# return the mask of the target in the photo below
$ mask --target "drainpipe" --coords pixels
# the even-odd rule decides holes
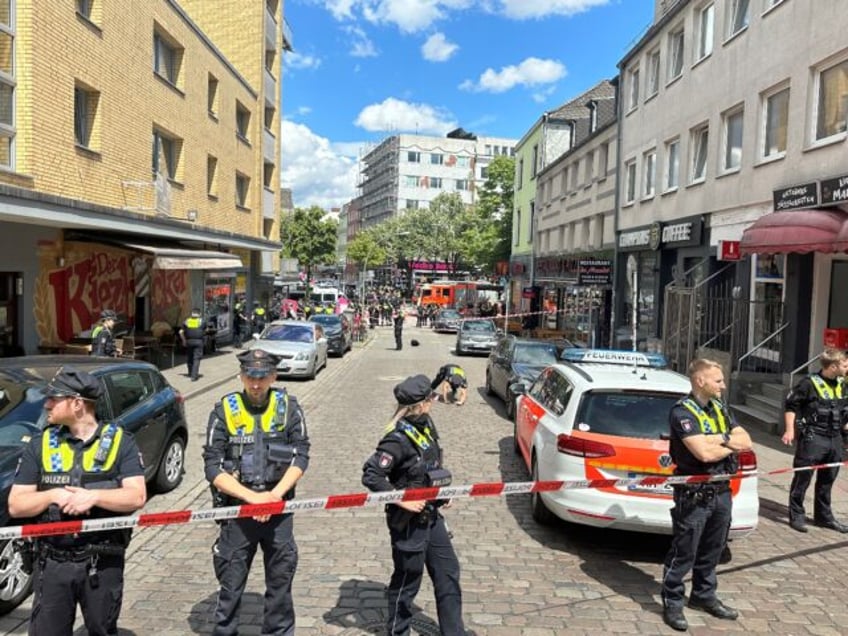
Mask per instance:
[[[615,348],[615,336],[617,328],[617,306],[618,300],[616,291],[618,287],[620,270],[619,265],[619,257],[618,238],[620,215],[620,200],[622,159],[621,155],[622,135],[623,109],[620,94],[621,65],[619,65],[619,75],[612,79],[615,87],[616,104],[616,183],[614,201],[614,239],[613,260],[611,304],[612,303],[610,320],[611,324],[609,348]]]

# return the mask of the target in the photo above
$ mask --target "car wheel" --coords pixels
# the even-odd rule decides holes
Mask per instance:
[[[485,390],[487,395],[494,395],[494,391],[492,387],[490,374],[487,370],[486,375],[485,386]]]
[[[181,482],[184,474],[185,450],[185,442],[180,436],[176,435],[170,439],[162,456],[155,478],[155,486],[157,491],[161,493],[166,493],[176,488]]]
[[[534,492],[531,495],[531,511],[533,519],[540,525],[550,525],[554,523],[556,518],[545,505],[540,494],[542,493]],[[531,472],[533,482],[540,482],[538,471],[537,462],[534,454]]]
[[[12,540],[0,541],[0,614],[5,615],[19,605],[31,593],[32,585],[32,575],[23,571],[23,560],[21,549],[23,542]]]
[[[317,356],[313,361],[312,367],[310,373],[306,376],[308,380],[314,380],[317,374],[318,367]]]
[[[458,342],[455,348],[455,352],[457,356],[463,356],[464,352],[461,346],[460,346]]]

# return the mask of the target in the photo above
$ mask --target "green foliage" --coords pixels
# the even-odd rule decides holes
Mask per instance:
[[[495,221],[498,229],[497,235],[498,239],[493,247],[490,263],[494,264],[498,261],[509,260],[510,255],[513,230],[512,223],[515,171],[515,163],[512,157],[498,156],[488,165],[488,176],[480,191],[478,207],[481,216]]]
[[[386,262],[387,252],[382,241],[380,241],[377,235],[376,228],[370,228],[357,234],[354,239],[347,244],[346,253],[348,258],[357,263],[364,269],[374,268]]]
[[[311,277],[312,270],[317,264],[334,264],[336,256],[337,222],[331,219],[324,219],[325,211],[319,207],[313,206],[308,209],[296,208],[294,212],[283,216],[281,220],[281,238],[283,245],[282,256],[286,258],[296,258],[300,266],[306,270],[307,277]]]

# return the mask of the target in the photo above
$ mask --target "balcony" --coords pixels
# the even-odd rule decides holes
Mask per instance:
[[[282,30],[283,34],[282,49],[288,51],[293,51],[293,36],[291,28],[288,22],[284,17]]]
[[[277,216],[275,211],[276,193],[272,190],[266,187],[263,187],[262,202],[263,218],[268,219],[276,219]]]
[[[267,129],[263,129],[263,159],[272,163],[276,163],[276,158],[277,140],[273,133]]]
[[[277,83],[273,75],[266,69],[264,72],[264,87],[265,101],[270,105],[274,106],[276,102]]]

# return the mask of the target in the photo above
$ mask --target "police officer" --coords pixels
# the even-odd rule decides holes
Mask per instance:
[[[844,458],[843,436],[848,406],[848,397],[842,378],[848,366],[848,359],[843,351],[827,347],[820,356],[821,371],[800,380],[787,396],[785,404],[783,443],[789,445],[796,441],[796,448],[793,467],[801,467],[829,463],[842,462]],[[814,524],[844,533],[848,532],[848,526],[836,520],[831,508],[831,490],[839,471],[837,467],[816,470],[814,509]],[[792,529],[804,533],[808,532],[805,517],[804,500],[807,489],[812,479],[812,471],[801,471],[794,474],[790,487],[789,504],[789,524]]]
[[[670,549],[665,559],[662,585],[663,621],[675,630],[685,631],[689,628],[683,612],[685,593],[684,577],[692,570],[692,587],[688,603],[689,608],[701,610],[721,619],[735,620],[739,614],[716,597],[716,568],[726,543],[731,521],[732,502],[729,481],[720,481],[696,485],[674,486],[674,505],[671,511],[673,537]],[[738,465],[737,453],[752,449],[751,437],[734,419],[720,399],[725,383],[721,366],[712,360],[696,359],[688,366],[692,393],[675,404],[670,413],[670,454],[676,465],[675,475],[716,475],[735,474]]]
[[[179,331],[180,337],[187,353],[187,364],[188,374],[192,381],[197,381],[199,376],[200,361],[202,357],[204,348],[204,341],[206,329],[199,308],[192,309],[190,317],[185,320]]]
[[[85,372],[65,365],[45,388],[48,427],[25,446],[8,499],[9,514],[16,518],[38,517],[39,523],[127,515],[143,507],[147,498],[142,459],[133,437],[116,424],[97,422],[94,405],[103,392],[100,380]],[[28,634],[36,636],[71,636],[78,603],[88,632],[93,635],[117,635],[117,620],[121,609],[125,550],[129,540],[129,530],[109,531],[44,537],[37,542],[35,553],[34,599]]]
[[[458,406],[463,405],[467,398],[467,378],[464,370],[459,366],[455,364],[448,364],[441,367],[438,372],[432,383],[432,388],[438,395],[439,399],[447,404],[448,400],[448,392],[450,392],[452,401]]]
[[[251,314],[251,322],[253,333],[261,333],[264,329],[267,323],[268,316],[266,310],[262,307],[258,301],[254,301],[253,304],[254,308]]]
[[[413,602],[421,583],[425,566],[433,582],[441,634],[448,636],[464,635],[459,564],[444,520],[439,510],[440,501],[406,501],[386,506],[386,518],[391,540],[394,569],[388,588],[388,635],[408,635],[413,614]],[[439,438],[429,413],[431,406],[431,382],[424,374],[408,378],[393,388],[398,408],[375,452],[364,464],[362,484],[374,492],[428,486],[445,486],[450,484],[450,473],[443,468]]]
[[[212,486],[213,502],[216,506],[273,503],[294,498],[296,484],[307,468],[310,445],[304,415],[296,399],[281,388],[273,387],[280,358],[259,348],[239,354],[243,391],[225,395],[214,407],[208,422],[207,444],[204,448],[205,476]],[[293,535],[293,519],[291,514],[229,520],[222,522],[219,537],[213,548],[213,565],[220,587],[214,616],[215,624],[213,634],[218,636],[238,634],[238,613],[249,570],[258,546],[262,546],[266,588],[262,635],[289,636],[295,634],[295,616],[291,591],[298,558],[297,548]]]
[[[396,350],[402,350],[403,345],[402,340],[402,334],[405,318],[405,314],[402,308],[399,307],[392,312],[392,317],[396,346]]]
[[[99,356],[108,356],[113,357],[117,356],[117,349],[113,332],[114,327],[117,320],[117,315],[113,310],[105,309],[101,312],[99,322],[92,331],[92,355]]]

